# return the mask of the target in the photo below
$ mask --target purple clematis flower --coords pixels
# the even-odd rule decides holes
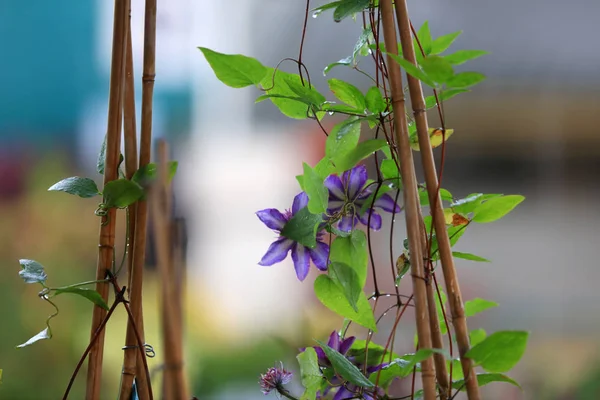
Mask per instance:
[[[354,399],[361,389],[355,385],[348,382],[344,383],[337,375],[329,380],[333,386],[327,387],[320,398],[325,398],[332,389],[337,388],[337,391],[332,400]],[[354,336],[341,340],[337,332],[333,331],[330,336],[327,345],[338,352],[343,355],[358,368],[362,371],[364,367],[362,363],[364,360],[360,360],[355,357],[347,355],[355,340]],[[314,347],[318,357],[318,362],[321,367],[332,367],[332,364],[320,346]],[[389,364],[385,363],[366,367],[367,376],[372,373],[377,371]],[[370,400],[375,400],[371,392],[362,392],[363,399]],[[378,393],[383,394],[382,389],[378,387]]]
[[[267,252],[260,261],[258,265],[270,266],[282,261],[286,258],[290,249],[297,277],[302,282],[308,274],[311,260],[319,270],[326,271],[329,251],[329,246],[322,241],[322,233],[317,234],[317,241],[315,249],[306,247],[301,244],[281,235],[281,232],[288,221],[300,210],[307,206],[308,202],[308,197],[306,193],[302,192],[294,198],[291,211],[287,210],[283,213],[275,209],[267,209],[259,211],[256,214],[261,221],[267,226],[280,234],[279,238],[271,244]]]
[[[276,390],[278,392],[284,391],[283,386],[291,381],[292,377],[292,373],[284,369],[281,362],[279,367],[273,367],[269,368],[265,374],[261,374],[259,382],[261,387],[261,390],[265,395],[270,393],[272,390]]]
[[[330,175],[325,179],[324,184],[329,189],[329,197],[328,214],[337,213],[343,210],[342,217],[338,225],[338,229],[342,231],[349,232],[360,222],[364,225],[368,225],[375,231],[380,229],[382,225],[382,217],[374,209],[371,213],[370,226],[369,223],[369,209],[362,213],[359,212],[374,189],[374,186],[365,187],[368,178],[366,167],[361,165],[353,168],[343,173],[341,177],[334,175]],[[374,206],[388,212],[400,212],[401,210],[392,197],[384,193],[374,201]]]

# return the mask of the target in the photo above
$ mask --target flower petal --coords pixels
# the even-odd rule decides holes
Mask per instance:
[[[370,228],[375,231],[377,231],[381,229],[382,223],[382,219],[380,215],[375,211],[371,212],[370,224]],[[358,216],[358,219],[359,217],[361,223],[367,226],[369,226],[369,211],[368,211],[363,214]]]
[[[322,271],[327,271],[327,264],[329,253],[329,246],[322,242],[317,242],[317,246],[313,249],[309,249],[310,257],[317,268]]]
[[[330,213],[334,213],[338,211],[344,206],[345,202],[342,200],[331,200],[331,196],[328,203],[328,209]]]
[[[307,206],[309,200],[307,194],[304,192],[302,192],[295,196],[292,207],[292,215],[294,215],[300,210]]]
[[[369,367],[368,367],[366,371],[370,374],[371,373],[378,371],[383,368],[390,364],[388,363],[384,363],[377,365]]]
[[[355,340],[355,338],[356,337],[352,336],[345,339],[340,343],[339,352],[344,355],[347,353],[347,352],[351,347]]]
[[[266,253],[262,258],[259,263],[259,265],[266,266],[270,266],[274,264],[282,261],[286,258],[289,251],[292,247],[295,242],[293,240],[282,237],[272,243]]]
[[[398,204],[395,203],[394,198],[387,194],[384,194],[378,198],[374,203],[374,206],[383,209],[384,211],[391,212],[389,213],[394,212],[398,213],[402,210],[401,209]]]
[[[328,363],[328,359],[321,347],[317,346],[316,346],[314,347],[313,347],[317,355],[318,359],[322,366],[323,365],[327,365]]]
[[[347,191],[347,196],[348,200],[353,201],[360,193],[365,185],[368,178],[366,167],[362,165],[358,165],[360,166],[355,167],[348,171],[344,172],[342,179],[344,185]]]
[[[339,400],[350,399],[355,398],[354,394],[346,389],[345,387],[341,386],[338,390],[336,394],[333,398],[333,400]]]
[[[271,209],[266,209],[256,212],[257,217],[269,228],[277,231],[281,231],[287,221],[285,217],[281,212],[273,208],[269,208]]]
[[[299,280],[302,281],[307,277],[309,271],[310,263],[310,255],[307,248],[299,243],[295,243],[294,247],[292,249],[292,257],[294,264],[296,274]]]
[[[338,225],[338,229],[341,231],[345,232],[349,232],[353,229],[354,223],[353,225],[354,217],[352,216],[343,216],[339,222]]]
[[[337,351],[339,351],[339,336],[337,332],[338,331],[333,331],[330,335],[327,345],[333,349]]]
[[[324,185],[329,191],[329,196],[330,194],[329,201],[336,200],[344,200],[346,197],[345,189],[343,184],[339,176],[335,175],[330,175],[324,180]]]

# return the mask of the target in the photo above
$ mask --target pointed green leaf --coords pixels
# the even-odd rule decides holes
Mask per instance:
[[[444,59],[448,62],[453,65],[460,65],[464,63],[469,60],[475,59],[487,54],[490,54],[486,51],[480,50],[459,50],[454,53],[444,56]]]
[[[328,268],[328,274],[340,287],[352,309],[356,312],[358,312],[357,303],[360,296],[363,292],[357,273],[347,264],[338,262],[332,262]]]
[[[362,11],[369,6],[370,0],[341,0],[334,11],[333,16],[335,22],[339,22],[344,19]]]
[[[330,89],[338,99],[352,107],[359,110],[364,113],[364,111],[366,108],[366,103],[365,98],[361,91],[353,85],[347,82],[337,79],[330,79],[328,82]]]
[[[329,193],[323,183],[323,179],[307,164],[303,162],[303,169],[304,173],[302,181],[304,190],[307,194],[309,198],[308,207],[309,211],[313,214],[317,214],[324,213],[327,209]]]
[[[305,391],[300,400],[315,400],[317,391],[319,390],[320,385],[323,380],[323,375],[318,364],[318,358],[315,350],[311,347],[307,347],[304,351],[297,355],[297,359],[300,366],[301,379],[302,385],[305,389]]]
[[[521,387],[516,381],[509,377],[503,374],[497,373],[478,373],[477,376],[478,386],[484,386],[490,383],[495,382],[504,382],[509,383],[514,386],[521,388]],[[466,386],[463,379],[452,382],[452,387],[457,390],[466,391]]]
[[[479,262],[489,262],[491,261],[487,259],[470,253],[468,253],[453,251],[452,253],[455,258],[457,258],[474,261]]]
[[[511,369],[516,365],[523,355],[525,351],[529,334],[527,331],[500,331],[494,333],[472,348],[466,353],[466,357],[470,358],[488,372],[505,372]]]
[[[428,21],[425,21],[418,31],[417,36],[422,49],[425,55],[429,55],[432,50],[432,40],[431,33],[429,27]],[[416,40],[414,40],[414,46],[416,54],[422,54],[419,46]]]
[[[487,223],[495,221],[502,218],[514,209],[519,204],[524,200],[524,197],[520,195],[509,195],[505,196],[492,198],[479,205],[474,211],[473,221],[479,223]]]
[[[322,218],[320,214],[311,214],[307,206],[298,211],[285,225],[281,233],[284,236],[310,248],[314,248],[316,245],[316,235],[319,224],[322,222]]]
[[[450,47],[450,46],[463,31],[458,31],[453,33],[452,33],[441,36],[432,41],[432,49],[431,54],[438,54],[443,52]]]
[[[435,89],[436,85],[435,82],[429,77],[420,69],[416,66],[407,60],[400,56],[394,54],[388,53],[401,67],[405,69],[406,73],[418,79],[429,86]]]
[[[103,191],[104,203],[108,208],[116,207],[121,208],[129,206],[141,198],[144,194],[142,187],[137,183],[124,179],[120,179],[111,181],[106,184]]]
[[[361,131],[361,121],[355,117],[351,117],[337,124],[331,131],[327,138],[325,146],[325,153],[328,158],[334,161],[346,155],[351,151],[357,147]]]
[[[51,334],[49,328],[46,328],[28,340],[24,343],[17,346],[15,347],[20,348],[22,348],[33,344],[41,340],[49,339],[51,338]]]
[[[393,159],[386,159],[381,161],[380,171],[384,180],[390,180],[394,183],[398,183],[399,177],[399,170],[396,163]]]
[[[443,350],[437,349],[421,349],[412,354],[407,354],[395,359],[387,366],[382,369],[379,378],[379,382],[382,387],[387,387],[394,378],[404,378],[412,374],[413,369],[416,365],[418,370],[419,368],[418,364],[432,356],[435,353],[443,354],[447,358],[449,358],[449,354]],[[370,379],[373,380],[378,374],[373,374]]]
[[[448,88],[464,88],[472,86],[479,83],[485,79],[485,77],[483,74],[476,72],[472,72],[462,72],[455,75],[451,78],[445,82]]]
[[[276,71],[272,68],[267,68],[267,73],[259,83],[269,96],[272,103],[285,115],[294,119],[303,119],[314,116],[311,107],[307,102],[311,103],[317,99],[325,100],[326,99],[313,88],[303,87],[299,74],[293,74],[278,70]],[[319,119],[323,117],[317,113]],[[306,78],[304,84],[307,85]]]
[[[374,387],[373,383],[367,379],[357,367],[349,361],[346,357],[330,347],[326,344],[317,340],[315,341],[320,345],[336,372],[339,375],[348,381],[358,386],[367,388]]]
[[[469,89],[449,89],[438,92],[438,98],[441,103],[461,93],[469,92]],[[433,95],[425,97],[426,109],[431,109],[437,105],[436,99],[437,98]]]
[[[454,73],[452,66],[444,57],[432,55],[422,60],[420,66],[425,74],[431,79],[438,84],[442,84],[446,82],[453,77]]]
[[[341,316],[349,319],[358,324],[376,332],[377,328],[372,309],[364,293],[360,294],[357,304],[358,311],[354,311],[348,302],[341,288],[327,275],[319,275],[314,283],[314,290],[317,297],[321,303],[334,312]]]
[[[366,106],[369,111],[374,114],[377,114],[385,111],[386,107],[386,104],[384,99],[379,88],[374,86],[367,91],[366,96]]]
[[[19,262],[22,268],[19,272],[19,276],[23,279],[25,283],[40,283],[44,284],[47,278],[47,275],[45,271],[43,266],[39,263],[33,260],[24,259],[20,259]]]
[[[356,64],[356,59],[359,55],[363,56],[367,56],[369,48],[368,45],[369,42],[374,43],[374,39],[372,30],[370,26],[366,26],[368,27],[362,31],[354,47],[352,57],[354,63]]]
[[[95,182],[90,178],[78,177],[71,177],[62,180],[55,184],[50,187],[47,191],[61,191],[84,198],[88,198],[93,197],[99,195],[99,191],[97,186]]]
[[[55,290],[54,294],[59,295],[65,293],[69,293],[81,296],[87,299],[93,303],[106,310],[110,309],[109,308],[105,301],[100,294],[100,293],[95,290],[86,288],[76,287],[63,287]]]
[[[253,58],[237,54],[230,55],[216,52],[212,50],[203,47],[199,47],[219,80],[228,86],[235,88],[241,88],[253,85],[258,85],[266,75],[268,70],[257,60]]]
[[[148,185],[156,179],[157,175],[157,167],[156,163],[149,163],[149,164],[137,170],[132,177],[131,181],[136,183],[143,187]],[[178,161],[172,161],[168,163],[167,168],[168,178],[169,183],[172,180],[176,173],[178,166]]]
[[[382,139],[371,139],[360,143],[350,152],[334,161],[336,167],[336,171],[341,173],[351,169],[355,166],[362,160],[375,152],[388,146],[386,141]]]
[[[325,67],[323,71],[323,75],[325,76],[332,69],[337,66],[343,65],[347,66],[352,65],[354,60],[352,56],[348,56],[348,57],[341,59],[338,61],[330,64]]]
[[[97,171],[98,173],[103,175],[104,174],[105,166],[106,150],[107,140],[107,136],[105,135],[97,160]]]
[[[368,259],[366,235],[363,231],[357,230],[353,230],[349,236],[345,237],[336,237],[331,244],[330,253],[330,260],[333,262],[337,262],[345,264],[349,266],[356,272],[361,290],[366,283],[367,275],[367,267]]]
[[[465,317],[469,317],[473,316],[490,308],[497,307],[498,303],[480,298],[476,298],[465,302],[464,307]]]
[[[471,347],[473,347],[477,345],[483,341],[487,336],[486,330],[482,329],[473,329],[469,334],[469,339]]]

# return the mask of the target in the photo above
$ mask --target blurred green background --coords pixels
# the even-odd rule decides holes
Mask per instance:
[[[593,0],[559,1],[447,2],[429,0],[409,3],[415,26],[427,19],[435,36],[463,29],[455,48],[487,49],[492,53],[468,66],[489,76],[484,84],[444,105],[448,125],[457,131],[449,143],[444,185],[459,197],[475,191],[525,194],[527,200],[511,216],[495,225],[476,227],[462,238],[458,248],[492,259],[492,265],[459,264],[464,299],[481,297],[498,301],[501,306],[470,322],[471,328],[531,330],[531,343],[524,359],[511,375],[523,385],[524,392],[497,383],[485,388],[486,399],[600,399],[600,319],[597,252],[600,212],[597,205],[600,165],[600,79],[600,49],[593,39],[600,3]],[[177,215],[187,218],[188,229],[186,320],[186,363],[193,392],[201,399],[259,399],[258,376],[279,359],[294,371],[296,350],[328,335],[341,321],[319,305],[311,292],[313,275],[302,285],[296,281],[289,261],[269,269],[255,265],[273,238],[252,213],[266,207],[286,208],[298,190],[293,177],[301,171],[301,161],[315,162],[320,156],[323,139],[312,123],[285,120],[268,102],[253,105],[255,91],[230,89],[217,82],[195,46],[254,56],[267,65],[275,65],[282,57],[296,57],[305,2],[265,2],[242,0],[227,2],[172,1],[159,6],[155,134],[169,139],[181,167],[175,181]],[[60,315],[52,321],[54,338],[21,350],[14,347],[43,329],[51,309],[37,297],[38,288],[23,284],[18,275],[20,258],[31,258],[46,266],[50,284],[57,286],[91,279],[95,271],[98,225],[95,202],[47,192],[47,188],[65,176],[84,175],[100,179],[93,169],[105,129],[112,2],[64,0],[23,2],[4,0],[0,4],[0,46],[5,56],[0,68],[0,365],[3,370],[0,399],[53,399],[61,397],[73,368],[88,342],[91,306],[81,298],[58,297]],[[326,80],[321,74],[323,66],[349,55],[361,28],[350,20],[334,25],[328,13],[309,21],[304,60],[318,89],[327,94]],[[103,400],[117,397],[126,319],[123,310],[117,312],[107,329]],[[156,282],[152,262],[148,262],[145,311],[147,340],[158,352],[150,363],[155,384],[159,385],[161,359]],[[133,0],[132,21],[137,72],[141,67],[143,1]],[[409,315],[398,334],[398,346],[409,353],[414,328]],[[342,68],[329,76],[352,81],[366,91],[369,82]],[[72,399],[83,398],[84,370],[75,384]],[[395,239],[399,249],[404,233],[400,228]]]

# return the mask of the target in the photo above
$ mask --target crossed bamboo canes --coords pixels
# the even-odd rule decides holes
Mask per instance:
[[[409,144],[402,79],[399,66],[388,54],[388,67],[394,113],[394,129],[397,139],[400,164],[400,171],[404,185],[404,195],[407,229],[411,259],[411,268],[415,297],[417,331],[420,348],[443,348],[443,343],[439,328],[439,322],[435,311],[434,292],[429,279],[425,279],[426,270],[422,261],[429,258],[419,205],[414,162]],[[452,256],[451,247],[445,224],[445,220],[439,191],[437,173],[429,138],[425,104],[420,80],[406,74],[417,131],[433,223],[439,246],[440,257],[449,303],[454,328],[466,384],[467,395],[470,400],[477,400],[481,398],[476,377],[473,370],[472,361],[464,356],[470,347],[464,307]],[[422,378],[425,400],[434,400],[436,396],[436,375],[440,389],[440,399],[448,398],[451,389],[444,359],[439,355],[435,355],[435,372],[430,358],[422,363]],[[395,11],[403,54],[408,61],[416,65],[406,0],[395,0]],[[396,24],[392,0],[380,0],[385,44],[388,52],[397,55],[398,51]]]
[[[145,8],[141,135],[138,164],[136,133],[134,77],[131,31],[130,24],[131,0],[115,0],[111,70],[110,79],[104,184],[117,179],[121,144],[121,128],[124,133],[125,161],[125,174],[129,180],[138,168],[143,168],[150,163],[152,148],[152,103],[155,77],[157,0],[146,0]],[[189,399],[184,376],[182,351],[181,282],[176,281],[175,267],[170,239],[171,223],[168,205],[170,196],[169,186],[166,178],[166,145],[162,142],[158,182],[151,191],[150,201],[158,203],[153,209],[156,243],[162,287],[162,310],[163,349],[165,356],[165,370],[163,396],[165,400]],[[128,288],[131,313],[127,324],[122,375],[119,400],[130,400],[135,378],[139,400],[149,400],[153,398],[144,359],[145,351],[140,351],[138,339],[144,340],[142,297],[143,269],[145,258],[148,221],[148,202],[144,199],[128,207],[129,248],[127,263],[129,275]],[[104,328],[108,313],[96,305],[93,310],[91,333],[93,344],[89,353],[86,393],[86,400],[100,400],[104,341]],[[96,272],[97,282],[96,289],[106,301],[110,284],[103,280],[113,264],[117,210],[111,208],[102,220],[99,238],[99,252]]]

